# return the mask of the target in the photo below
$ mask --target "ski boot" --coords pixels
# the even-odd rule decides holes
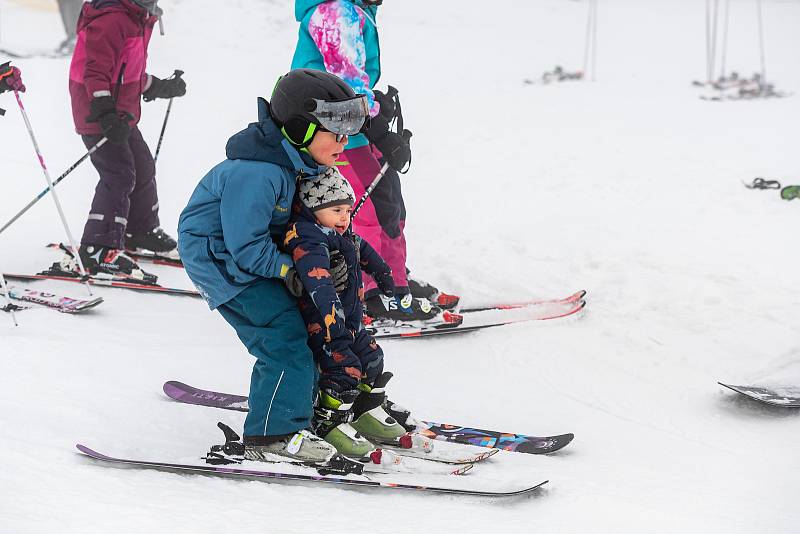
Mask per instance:
[[[274,461],[273,456],[277,456],[301,463],[318,464],[324,464],[331,460],[337,453],[336,449],[320,437],[308,430],[301,430],[295,433],[276,436],[245,436],[243,443],[243,456],[245,460],[266,461]]]
[[[455,295],[451,295],[441,292],[434,286],[424,281],[412,278],[409,275],[408,279],[409,289],[413,297],[419,299],[426,299],[438,307],[443,310],[453,310],[458,304],[461,298]]]
[[[121,250],[101,245],[89,245],[81,244],[77,250],[84,267],[89,275],[101,277],[111,276],[130,280],[136,283],[141,283],[153,285],[157,283],[157,276],[143,271],[136,262]],[[64,275],[76,277],[81,275],[78,263],[73,251],[62,246],[65,253],[64,257],[58,262],[54,263],[47,273],[53,275]]]
[[[376,450],[376,446],[357,431],[350,423],[353,418],[353,403],[359,395],[359,391],[353,390],[337,392],[327,388],[320,391],[314,411],[314,418],[312,424],[314,431],[341,454],[347,457],[365,460]]]
[[[368,439],[377,443],[409,448],[411,444],[405,442],[409,439],[406,433],[406,429],[402,426],[384,410],[383,405],[386,398],[385,387],[388,382],[393,376],[391,372],[384,372],[370,385],[362,383],[358,386],[361,391],[353,405],[353,414],[354,420],[350,425]]]
[[[415,299],[410,293],[402,296],[387,297],[381,294],[377,294],[365,299],[366,313],[373,321],[428,321],[435,318],[442,313],[440,309],[432,304],[426,299]]]
[[[126,233],[125,238],[125,246],[128,251],[139,254],[146,253],[151,253],[157,256],[175,260],[180,260],[177,248],[177,242],[159,227],[156,228],[148,232],[141,234]]]

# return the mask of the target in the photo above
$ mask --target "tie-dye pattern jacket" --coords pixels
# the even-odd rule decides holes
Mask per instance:
[[[299,307],[310,336],[322,332],[326,344],[334,341],[338,345],[350,346],[355,334],[363,328],[363,296],[362,269],[369,274],[390,273],[391,269],[371,246],[359,236],[350,232],[340,236],[335,230],[318,225],[313,214],[295,195],[290,221],[283,246],[292,256],[296,271],[306,289],[299,301]],[[330,273],[330,253],[336,249],[344,255],[348,269],[348,284],[345,290],[337,295]]]
[[[370,113],[373,117],[378,113],[379,105],[375,100],[372,90],[380,78],[380,48],[376,22],[377,6],[365,6],[358,0],[295,0],[295,17],[300,23],[297,46],[292,62],[292,69],[307,68],[326,71],[336,75],[350,85],[356,94],[366,94],[370,104]],[[369,144],[364,135],[349,138],[347,149],[357,148]]]

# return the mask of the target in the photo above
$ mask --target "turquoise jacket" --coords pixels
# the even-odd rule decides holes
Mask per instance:
[[[300,23],[298,40],[291,68],[308,68],[327,71],[338,76],[352,87],[356,93],[367,95],[370,105],[370,115],[375,116],[379,110],[379,104],[375,102],[372,90],[380,78],[380,48],[376,22],[377,6],[366,6],[359,0],[295,0],[295,17]],[[357,148],[369,144],[364,134],[349,138],[347,149]]]
[[[298,175],[314,176],[325,170],[305,154],[301,154],[286,140],[270,117],[268,103],[263,99],[258,99],[258,121],[231,137],[226,146],[227,159],[214,167],[200,181],[180,217],[178,227],[179,234],[178,247],[187,274],[212,309],[231,300],[248,287],[265,278],[283,278],[293,263],[291,257],[280,251],[276,243],[282,242],[289,216]]]

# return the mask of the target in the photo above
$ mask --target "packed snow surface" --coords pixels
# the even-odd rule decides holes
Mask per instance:
[[[589,291],[587,310],[577,319],[524,323],[443,339],[386,341],[387,367],[395,373],[389,395],[422,418],[537,435],[575,432],[575,442],[551,457],[501,453],[467,477],[507,481],[551,481],[534,496],[503,501],[395,491],[277,483],[116,468],[81,457],[74,446],[78,441],[107,454],[174,461],[197,458],[220,439],[217,420],[239,428],[244,415],[173,403],[160,393],[163,381],[174,379],[218,391],[246,393],[252,360],[223,319],[198,300],[97,288],[107,302],[86,315],[70,316],[43,309],[20,312],[16,328],[6,314],[0,315],[0,437],[4,457],[0,486],[0,532],[343,532],[355,528],[380,533],[421,529],[432,532],[749,532],[792,533],[800,526],[800,413],[751,402],[715,383],[800,386],[800,296],[797,237],[800,201],[782,201],[776,191],[750,191],[741,184],[757,176],[800,184],[797,126],[800,97],[727,103],[703,102],[689,82],[705,77],[704,2],[695,1],[602,0],[599,4],[597,81],[543,85],[522,83],[560,64],[567,70],[581,69],[587,2],[510,0],[503,3],[387,0],[381,11],[383,86],[390,83],[400,88],[407,126],[413,130],[414,168],[403,180],[408,212],[409,263],[415,274],[474,304],[565,296],[582,287]],[[288,70],[297,30],[289,0],[164,0],[166,37],[153,36],[149,71],[162,77],[182,68],[190,92],[175,101],[158,165],[162,225],[174,235],[179,213],[201,176],[224,157],[225,140],[256,117],[256,96],[268,95],[278,75]],[[17,59],[29,91],[22,95],[47,165],[55,178],[85,151],[72,126],[67,86],[68,59]],[[0,220],[6,221],[45,186],[13,94],[3,94],[0,105],[9,111],[0,121]],[[34,273],[59,257],[43,244],[66,239],[51,200],[47,197],[0,237],[0,270]],[[799,92],[800,2],[763,1],[767,77],[781,91]],[[3,47],[40,50],[55,47],[63,37],[54,3],[0,0],[0,43]],[[727,65],[748,76],[760,68],[755,2],[733,0]],[[87,162],[58,187],[73,234],[80,235],[98,176]],[[154,150],[166,106],[164,100],[145,104],[141,129]],[[165,285],[192,287],[180,269],[149,265]],[[86,290],[74,283],[37,282],[25,285],[80,297]]]

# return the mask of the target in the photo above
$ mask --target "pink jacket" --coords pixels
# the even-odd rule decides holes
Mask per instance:
[[[78,134],[100,134],[101,130],[98,122],[87,123],[86,119],[90,112],[90,100],[100,96],[113,96],[118,110],[130,113],[134,118],[129,122],[132,126],[139,122],[141,107],[141,96],[148,84],[148,76],[146,72],[147,48],[157,18],[149,15],[148,11],[129,0],[95,0],[84,4],[77,26],[77,40],[70,68],[69,83],[74,123]]]

